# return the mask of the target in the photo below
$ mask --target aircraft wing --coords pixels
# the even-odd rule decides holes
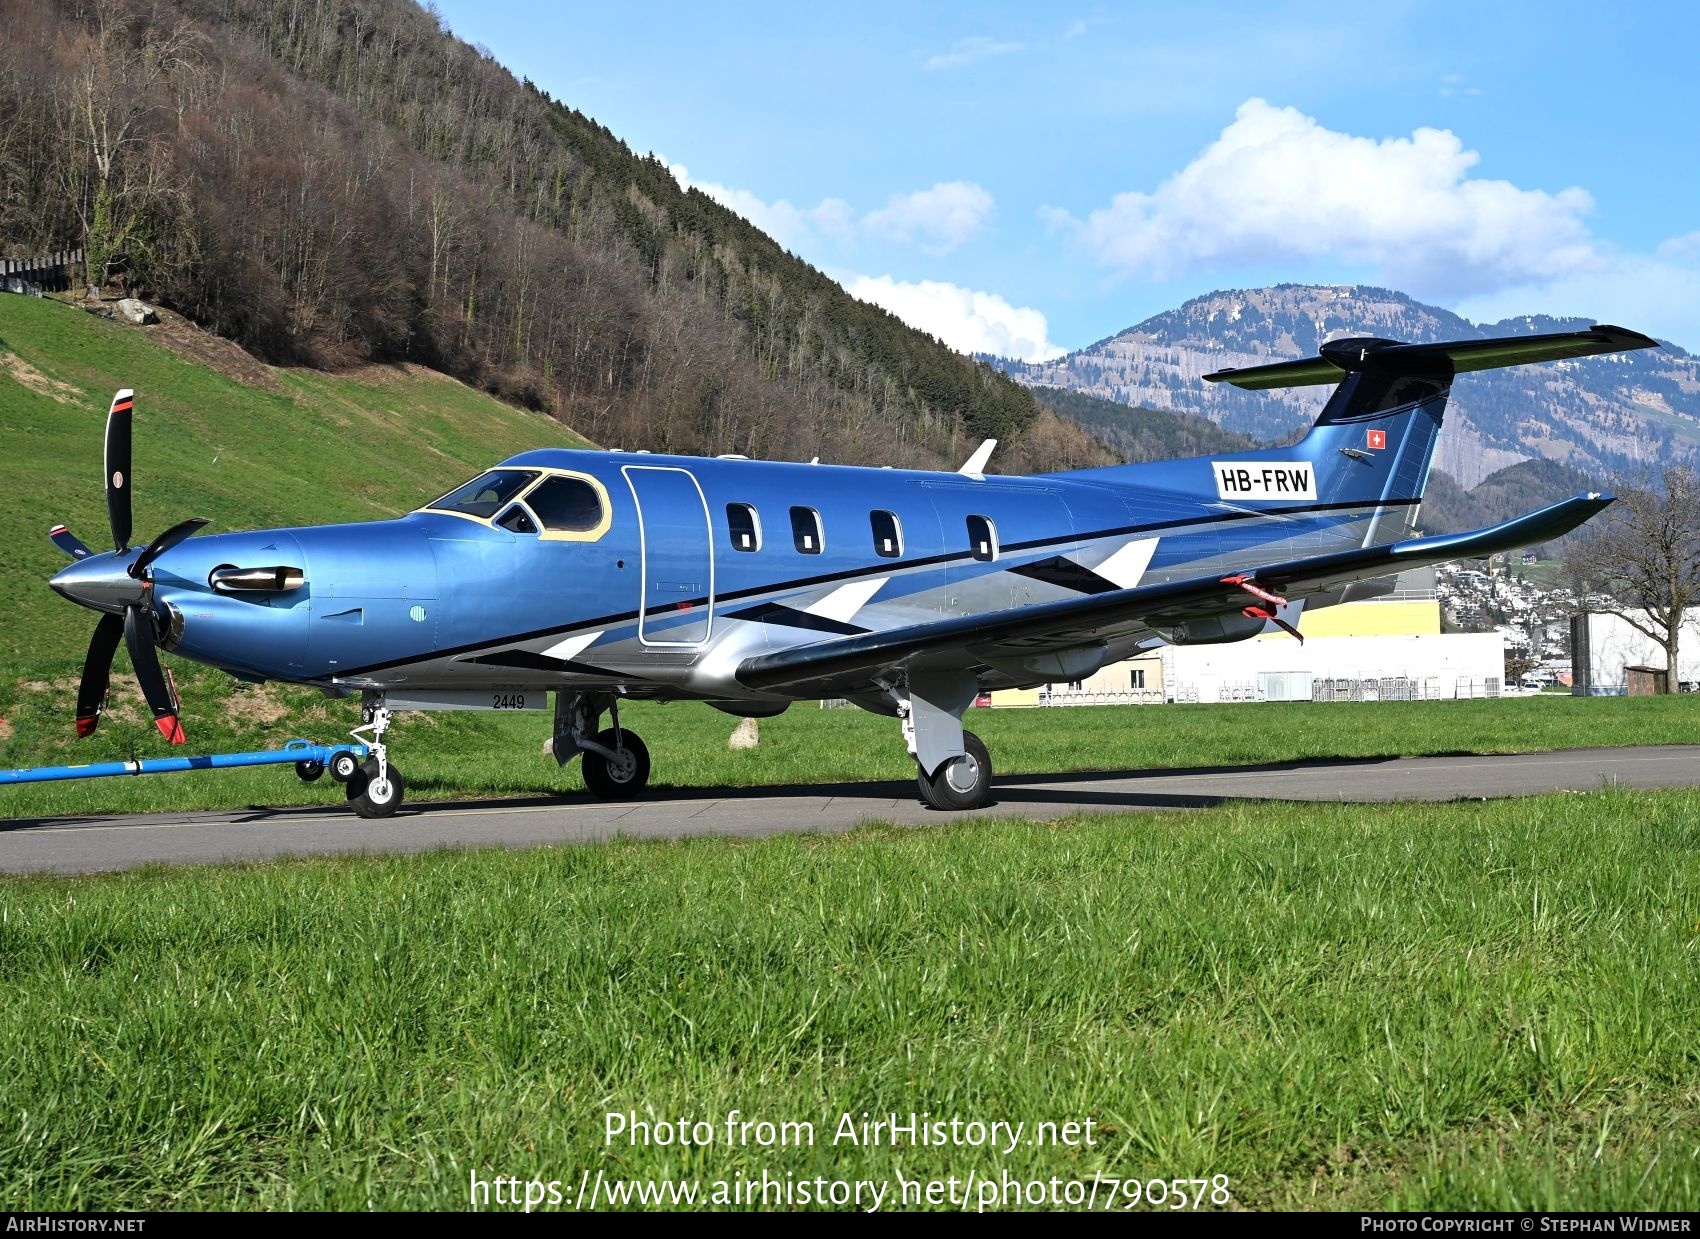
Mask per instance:
[[[1212,615],[1235,615],[1270,595],[1301,598],[1346,583],[1459,559],[1479,557],[1556,538],[1574,529],[1613,502],[1612,495],[1583,494],[1490,528],[1359,548],[1257,567],[1227,576],[1206,576],[938,621],[812,643],[746,659],[737,669],[737,679],[749,688],[782,691],[790,687],[865,684],[872,677],[921,657],[971,650],[982,651],[1049,640],[1059,644],[1091,642],[1099,631],[1135,623],[1162,627]]]

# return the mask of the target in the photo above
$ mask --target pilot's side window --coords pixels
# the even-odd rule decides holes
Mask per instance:
[[[753,552],[760,549],[761,539],[759,515],[752,505],[740,503],[728,503],[726,509],[730,541],[735,550]]]
[[[499,526],[519,534],[535,534],[539,529],[524,505],[516,503],[509,507],[495,522]]]
[[[605,515],[602,497],[596,487],[582,478],[555,476],[546,479],[526,496],[526,501],[546,530],[553,532],[586,533],[596,531],[603,523]]]
[[[806,554],[819,554],[823,551],[824,541],[819,513],[813,508],[798,506],[790,508],[790,513],[795,547],[798,552]]]
[[[875,510],[870,513],[870,522],[874,548],[879,556],[895,558],[902,556],[902,537],[899,519],[895,513],[885,510]]]
[[[995,527],[990,519],[979,515],[969,515],[966,522],[971,551],[974,559],[982,561],[995,561],[998,557],[999,549]]]

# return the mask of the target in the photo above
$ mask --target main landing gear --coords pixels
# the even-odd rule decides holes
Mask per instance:
[[[635,733],[620,727],[617,696],[609,691],[563,692],[556,693],[552,753],[562,767],[576,755],[583,754],[583,776],[588,790],[599,799],[618,800],[635,798],[646,788],[650,773],[650,757],[646,746]],[[605,712],[611,716],[612,727],[600,729],[600,719]]]
[[[965,810],[977,808],[984,804],[989,794],[992,768],[987,748],[974,732],[963,730],[964,751],[963,755],[947,760],[930,776],[918,765],[917,780],[922,800],[932,808],[943,810]]]
[[[962,716],[978,694],[978,679],[969,671],[911,672],[905,691],[887,688],[896,702],[909,752],[917,762],[917,782],[922,801],[934,809],[953,811],[975,809],[987,803],[993,772],[988,750],[978,736],[962,727]]]

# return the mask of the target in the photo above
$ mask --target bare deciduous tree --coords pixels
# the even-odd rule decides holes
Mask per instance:
[[[1677,690],[1680,631],[1686,610],[1700,603],[1700,476],[1691,465],[1675,465],[1653,477],[1627,482],[1617,490],[1617,501],[1585,529],[1565,553],[1566,570],[1585,610],[1617,615],[1663,647],[1667,662],[1666,691]]]

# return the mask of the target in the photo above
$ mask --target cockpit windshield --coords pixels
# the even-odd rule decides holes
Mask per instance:
[[[498,469],[490,471],[426,506],[433,510],[455,512],[486,519],[492,516],[514,496],[540,476],[537,471],[509,469]]]

